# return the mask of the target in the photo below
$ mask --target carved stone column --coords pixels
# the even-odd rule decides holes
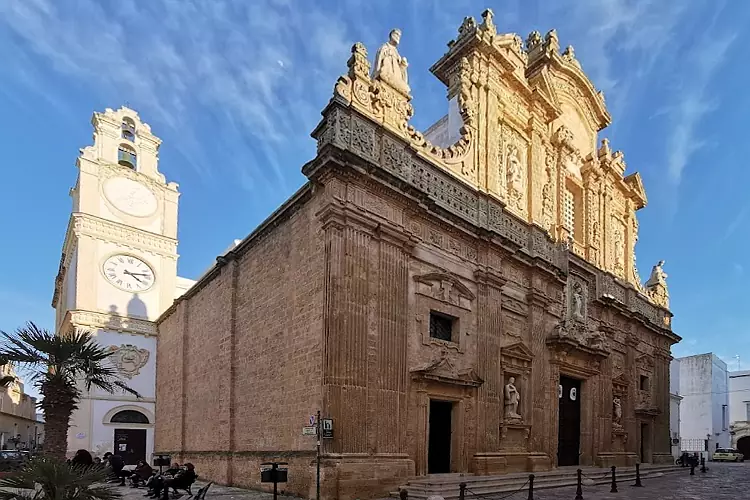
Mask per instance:
[[[540,451],[545,448],[544,437],[542,430],[547,420],[550,404],[549,393],[544,390],[548,377],[547,347],[545,343],[547,334],[546,317],[546,309],[551,300],[539,290],[533,287],[534,278],[532,276],[532,288],[526,297],[529,304],[530,349],[533,355],[532,367],[529,387],[533,389],[530,420],[532,424],[532,431],[529,443],[530,451]]]

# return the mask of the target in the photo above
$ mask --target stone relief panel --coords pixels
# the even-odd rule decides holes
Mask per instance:
[[[475,297],[473,293],[457,278],[451,275],[443,273],[427,273],[429,274],[419,275],[414,277],[416,285],[416,293],[424,295],[440,301],[446,302],[453,305],[467,310],[471,310],[473,301]]]
[[[110,346],[108,349],[114,353],[110,358],[117,369],[124,377],[131,379],[138,375],[140,371],[146,364],[150,357],[150,352],[146,349],[140,348],[134,345],[126,344],[118,346]]]
[[[527,211],[527,205],[528,153],[528,143],[517,131],[504,123],[501,127],[501,152],[502,156],[501,171],[498,176],[500,184],[498,190],[505,195],[506,201],[511,210],[523,217]]]
[[[610,270],[619,277],[625,278],[625,243],[626,231],[624,223],[617,217],[612,215],[610,225],[611,230],[610,235],[610,260],[611,265]]]

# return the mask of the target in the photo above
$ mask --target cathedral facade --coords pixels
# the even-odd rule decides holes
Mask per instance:
[[[313,135],[318,144],[317,156],[302,168],[309,181],[236,248],[217,259],[216,266],[159,318],[156,450],[195,463],[202,476],[228,484],[258,485],[260,463],[272,460],[289,462],[289,491],[306,496],[315,493],[316,438],[307,432],[320,410],[327,432],[321,440],[322,498],[360,498],[381,496],[411,477],[435,473],[501,474],[513,471],[538,471],[566,465],[627,465],[671,461],[669,434],[669,347],[680,339],[672,330],[663,262],[655,265],[645,285],[636,271],[637,211],[647,204],[640,175],[627,173],[623,155],[597,136],[611,121],[603,97],[584,74],[571,47],[561,52],[556,32],[530,34],[525,42],[515,34],[498,34],[490,10],[479,21],[466,17],[445,55],[430,70],[448,89],[449,113],[423,134],[408,124],[413,112],[405,58],[397,52],[401,33],[395,29],[371,62],[362,43],[353,45],[347,74],[341,77]]]

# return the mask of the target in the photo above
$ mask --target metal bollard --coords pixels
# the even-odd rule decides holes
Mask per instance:
[[[535,478],[534,474],[530,474],[529,477],[529,485],[528,496],[528,500],[534,500],[533,492],[534,478]]]
[[[612,465],[611,470],[612,474],[611,475],[612,479],[611,486],[611,493],[616,493],[618,492],[616,478],[616,466]]]
[[[576,493],[575,500],[583,500],[582,491],[582,471],[581,469],[577,469],[577,488]]]
[[[695,462],[693,461],[691,461],[690,466],[690,476],[695,475]]]
[[[701,457],[701,472],[704,473],[708,470],[707,469],[705,465],[705,459],[702,455]]]
[[[465,491],[467,486],[465,482],[461,482],[459,485],[459,500],[465,500]]]
[[[634,487],[641,487],[643,486],[641,482],[640,471],[640,465],[641,464],[637,463],[635,464],[636,470],[636,475]]]
[[[402,488],[401,490],[400,488],[399,494],[400,500],[407,500],[408,498],[408,494],[407,490]]]

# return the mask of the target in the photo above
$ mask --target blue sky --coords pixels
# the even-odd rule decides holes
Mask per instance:
[[[466,0],[355,1],[231,0],[117,0],[6,0],[0,3],[0,96],[3,195],[0,199],[3,244],[0,248],[0,329],[11,330],[28,320],[52,327],[51,296],[71,204],[67,191],[75,183],[77,150],[91,143],[90,113],[129,103],[164,141],[160,151],[160,171],[180,185],[180,274],[195,279],[234,238],[242,238],[302,184],[301,165],[314,156],[315,142],[309,137],[340,73],[344,73],[351,44],[362,40],[372,55],[394,26],[403,29],[400,51],[407,59],[415,109],[414,125],[424,129],[446,111],[445,89],[427,70],[444,52],[465,15],[479,17],[485,6],[493,8],[498,31],[519,33],[556,28],[563,48],[570,43],[596,86],[603,89],[615,123],[603,133],[624,153],[630,171],[641,171],[650,203],[641,213],[637,261],[644,281],[654,262],[665,258],[675,318],[674,330],[685,338],[674,350],[676,356],[711,351],[738,367],[732,356],[741,355],[743,368],[750,368],[750,311],[745,296],[750,268],[747,253],[750,201],[747,197],[750,101],[745,94],[748,71],[745,42],[750,9],[744,2],[633,0],[512,0],[477,2]]]

